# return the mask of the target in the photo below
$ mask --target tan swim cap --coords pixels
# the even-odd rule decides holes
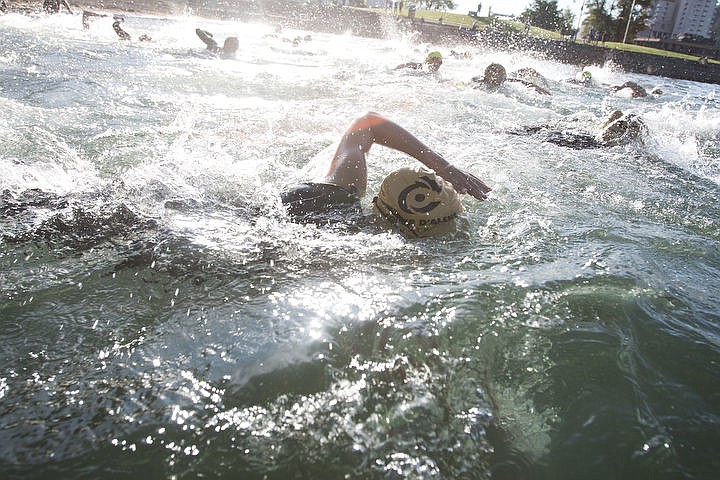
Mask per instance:
[[[458,195],[450,183],[445,181],[439,177],[431,170],[420,166],[413,168],[407,167],[396,170],[388,175],[382,182],[378,195],[374,200],[375,207],[388,219],[400,228],[403,233],[410,237],[426,237],[455,231],[456,225],[455,220],[462,208]]]
[[[484,74],[483,81],[488,84],[498,86],[507,80],[507,76],[506,71],[504,67],[500,64],[496,63],[492,63],[485,69]]]
[[[621,110],[616,110],[610,116],[600,127],[600,132],[597,136],[601,143],[608,146],[614,146],[626,144],[638,139],[642,139],[642,135],[646,129],[645,125],[641,118],[634,114],[624,114]]]

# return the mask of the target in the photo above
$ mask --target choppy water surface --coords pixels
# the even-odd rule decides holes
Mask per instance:
[[[399,63],[422,59],[432,46],[399,36],[386,41],[287,30],[274,38],[272,26],[179,17],[127,16],[124,28],[135,37],[149,32],[153,43],[118,43],[108,18],[95,18],[84,32],[78,15],[26,16],[0,16],[0,293],[0,467],[4,478],[357,478],[713,478],[720,464],[720,327],[720,206],[719,117],[716,86],[619,73],[610,66],[591,68],[598,83],[616,84],[629,80],[664,89],[663,97],[634,100],[613,97],[603,88],[581,88],[561,81],[575,76],[575,68],[538,59],[458,46],[472,58],[447,58],[438,75],[392,70]],[[276,195],[288,183],[309,178],[332,156],[334,143],[355,116],[372,109],[397,121],[460,167],[471,170],[494,188],[488,202],[463,199],[470,228],[453,239],[412,241],[375,227],[321,228],[287,222]],[[617,107],[640,114],[649,127],[643,144],[579,151],[510,132],[525,126],[548,124],[575,131],[590,131]],[[492,94],[462,86],[493,60],[509,69],[532,66],[549,78],[552,98],[514,87]],[[194,28],[240,37],[241,50],[236,61],[207,58]],[[394,168],[414,161],[377,145],[370,154],[370,192]],[[286,38],[313,36],[295,47]]]

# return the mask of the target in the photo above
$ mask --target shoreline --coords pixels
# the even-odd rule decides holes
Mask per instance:
[[[201,0],[181,2],[166,1],[152,2],[141,0],[82,0],[69,3],[74,13],[87,9],[158,15],[172,15],[187,14],[208,18],[245,21],[260,20],[286,27],[336,34],[350,33],[359,36],[387,39],[401,31],[415,35],[424,42],[453,47],[467,45],[506,51],[520,51],[562,63],[575,65],[581,68],[588,65],[604,65],[610,62],[627,73],[637,73],[710,84],[720,84],[720,64],[713,63],[705,64],[690,60],[636,52],[621,51],[615,49],[563,40],[546,39],[523,34],[486,28],[473,36],[468,35],[468,31],[457,26],[424,21],[414,21],[404,16],[396,17],[381,12],[343,7],[293,4],[290,11],[290,5],[279,0],[268,0],[264,3],[247,0],[227,0],[223,2],[214,2],[210,8]],[[42,0],[22,0],[9,2],[9,11],[42,12]]]

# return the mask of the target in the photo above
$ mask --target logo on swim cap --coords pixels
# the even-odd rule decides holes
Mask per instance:
[[[432,171],[422,167],[412,168],[405,167],[397,170],[389,174],[383,181],[378,195],[374,200],[375,207],[388,219],[398,226],[403,233],[412,237],[425,237],[455,231],[455,220],[462,207],[457,194],[452,186],[440,178]]]
[[[441,193],[442,189],[434,178],[424,175],[419,177],[418,181],[408,186],[399,193],[397,201],[399,208],[404,212],[409,214],[420,213],[429,213],[440,205],[440,201],[429,201],[430,196],[426,190],[430,189],[432,192]]]

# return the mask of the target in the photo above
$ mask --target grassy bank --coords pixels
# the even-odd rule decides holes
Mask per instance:
[[[519,33],[525,33],[525,24],[518,22],[485,17],[473,17],[463,14],[425,10],[416,10],[415,19],[436,23],[441,19],[443,24],[451,25],[469,29],[476,20],[480,31],[495,23],[501,23]],[[597,46],[605,48],[646,54],[697,61],[701,57],[681,53],[663,50],[626,43],[616,42],[606,42]],[[528,34],[538,37],[559,40],[563,38],[559,32],[547,30],[531,26]],[[400,14],[407,17],[407,9],[403,9]],[[379,12],[388,12],[384,9],[368,9]],[[713,60],[708,61],[712,63],[720,64],[720,62]],[[576,43],[590,43],[580,40]]]

